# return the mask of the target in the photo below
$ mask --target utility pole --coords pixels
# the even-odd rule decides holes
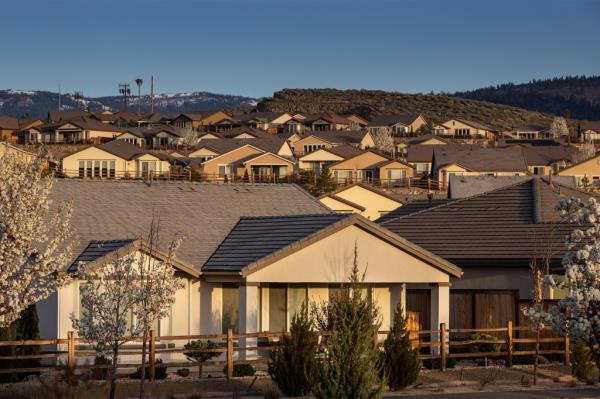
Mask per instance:
[[[131,94],[130,85],[129,83],[120,83],[119,86],[119,93],[123,96],[123,100],[124,112],[127,112],[128,98],[129,95]]]
[[[154,113],[154,77],[152,73],[150,78],[151,80],[151,88],[150,97],[151,113]]]
[[[143,79],[139,78],[135,80],[136,84],[138,87],[138,113],[141,114],[141,87],[143,83]]]

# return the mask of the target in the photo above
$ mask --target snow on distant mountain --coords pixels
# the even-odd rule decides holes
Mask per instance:
[[[254,107],[257,103],[257,99],[247,97],[203,92],[190,92],[186,93],[171,93],[157,94],[154,99],[155,111],[167,114],[175,114],[194,111],[205,111],[217,109],[246,108]],[[6,115],[32,117],[46,117],[49,111],[58,110],[58,93],[54,92],[29,90],[6,89],[0,91],[0,116]],[[60,101],[62,110],[74,110],[88,108],[92,111],[103,111],[108,110],[119,111],[123,110],[123,98],[119,96],[111,96],[81,99],[77,100],[70,94],[63,94]],[[150,106],[150,97],[146,95],[140,98],[133,96],[129,97],[128,106],[129,111],[138,111],[141,102],[141,112],[149,112]]]

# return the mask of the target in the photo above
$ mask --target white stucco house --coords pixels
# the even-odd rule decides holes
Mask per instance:
[[[267,331],[278,332],[288,330],[291,318],[304,302],[322,302],[348,281],[355,245],[358,250],[358,265],[365,274],[365,289],[381,309],[382,329],[389,329],[394,307],[399,303],[411,311],[407,295],[413,290],[429,293],[430,301],[426,326],[450,322],[450,280],[461,276],[461,269],[358,214],[336,214],[296,185],[218,184],[178,182],[160,182],[150,186],[138,181],[98,181],[64,179],[56,182],[52,192],[54,204],[71,199],[74,208],[72,222],[77,237],[72,263],[66,272],[76,274],[78,265],[94,262],[98,267],[116,257],[136,251],[145,253],[159,260],[164,257],[161,246],[151,252],[139,238],[147,232],[154,215],[160,219],[161,237],[166,240],[178,234],[186,237],[175,262],[177,273],[185,282],[168,316],[156,326],[158,335],[190,335],[223,333],[229,328],[240,333]],[[70,315],[80,313],[80,282],[75,278],[72,283],[38,304],[42,338],[65,337],[72,329]]]

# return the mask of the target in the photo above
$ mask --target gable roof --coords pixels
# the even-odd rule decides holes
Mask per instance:
[[[379,217],[375,222],[381,224],[387,221],[418,212],[423,210],[429,208],[444,204],[452,200],[443,198],[442,198],[433,198],[431,202],[427,199],[418,199],[410,201],[399,207]]]
[[[305,132],[302,137],[303,138],[314,136],[321,139],[326,141],[332,144],[359,144],[364,138],[369,133],[365,131],[313,131],[309,132]]]
[[[242,216],[256,216],[331,213],[329,209],[298,186],[290,184],[254,184],[250,183],[232,184],[222,184],[158,181],[149,186],[144,181],[102,181],[71,179],[56,179],[50,194],[53,210],[65,201],[73,201],[73,213],[71,221],[74,230],[73,251],[74,257],[83,252],[91,240],[111,240],[136,239],[147,234],[154,215],[158,218],[161,226],[159,248],[166,249],[170,241],[178,235],[184,238],[181,246],[177,252],[177,258],[192,265],[198,270],[215,250]]]
[[[536,165],[551,165],[556,162],[561,161],[573,162],[576,158],[578,153],[578,150],[572,147],[562,146],[526,146],[521,148],[528,166]]]
[[[274,138],[275,136],[264,131],[264,130],[252,128],[247,126],[239,127],[216,133],[216,135],[224,138],[233,138],[236,136],[244,133],[249,134],[257,138]]]
[[[319,199],[329,196],[334,196],[339,197],[338,194],[342,193],[351,189],[355,187],[359,187],[363,189],[385,198],[403,205],[404,201],[394,197],[381,190],[379,190],[374,187],[359,182],[357,183],[351,184],[337,189],[334,191],[327,194],[322,195]]]
[[[553,209],[559,200],[574,197],[586,200],[593,195],[551,183],[544,179],[532,179],[471,197],[456,200],[407,215],[381,222],[383,226],[459,266],[516,266],[527,267],[533,257],[549,256],[554,267],[560,263],[564,249],[564,238],[572,229],[571,225],[561,222],[558,213]]]
[[[463,273],[459,268],[373,223],[358,214],[331,214],[329,215],[305,215],[273,217],[242,218],[225,238],[203,267],[202,272],[227,272],[240,274],[244,276],[266,266],[348,226],[354,225],[379,237],[439,269],[454,276],[459,276]]]
[[[540,176],[505,176],[455,175],[449,177],[448,188],[448,198],[454,199],[465,198],[491,191],[536,178],[540,178]],[[570,176],[552,176],[553,182],[568,188],[577,189],[577,182],[575,178]]]
[[[74,152],[64,155],[63,158],[76,154],[90,148],[97,148],[123,159],[130,160],[146,154],[150,154],[161,160],[170,161],[171,157],[163,153],[151,151],[137,145],[121,140],[113,140],[100,145],[92,145],[86,146]]]
[[[408,147],[407,154],[406,158],[407,162],[413,162],[432,163],[433,153],[435,149],[448,146],[457,146],[454,144],[435,144],[429,145],[419,144],[415,144]]]
[[[301,159],[306,156],[314,153],[318,151],[325,151],[345,159],[351,158],[364,152],[364,151],[352,145],[342,144],[343,145],[336,146],[329,148],[320,148],[305,154],[299,159]]]
[[[474,145],[460,145],[456,146],[440,145],[433,149],[433,158],[438,168],[444,165],[456,164],[464,167],[469,170],[487,172],[501,172],[505,171],[514,172],[527,172],[528,170],[523,153],[520,148],[484,148]]]
[[[485,124],[470,120],[459,118],[452,118],[443,123],[443,125],[446,126],[446,123],[451,121],[454,120],[470,126],[481,130],[486,130],[491,132],[495,131],[489,126],[485,125]]]
[[[279,151],[286,142],[286,140],[275,137],[264,137],[266,138],[243,139],[234,139],[230,138],[216,139],[211,139],[203,140],[195,146],[195,150],[206,148],[210,149],[220,154],[224,154],[246,145],[250,145],[254,147],[267,152],[278,153]]]
[[[398,114],[396,115],[382,115],[373,117],[369,122],[368,127],[390,127],[397,124],[401,124],[407,126],[413,123],[421,114]]]
[[[72,118],[74,119],[64,120],[54,125],[54,128],[57,129],[67,124],[71,124],[78,127],[83,130],[107,131],[108,132],[117,132],[121,133],[126,131],[122,129],[113,125],[107,123],[103,123],[97,120],[88,118]]]

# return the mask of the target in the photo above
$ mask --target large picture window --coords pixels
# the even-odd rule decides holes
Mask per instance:
[[[269,284],[269,332],[279,332],[288,330],[292,319],[296,313],[301,311],[303,303],[307,303],[307,286],[299,284],[288,285],[284,284]]]
[[[222,332],[226,333],[229,328],[233,329],[233,333],[237,334],[239,329],[239,287],[235,284],[223,284],[222,289]]]

